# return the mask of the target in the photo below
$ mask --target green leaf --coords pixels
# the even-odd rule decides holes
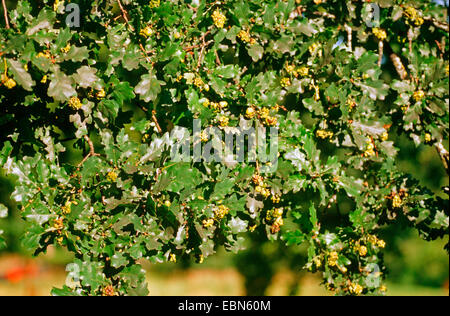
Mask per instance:
[[[25,90],[30,91],[32,91],[32,87],[35,85],[35,81],[33,80],[31,76],[24,68],[24,67],[21,62],[10,59],[7,59],[8,64],[11,72],[14,78],[20,86],[21,85]]]
[[[310,217],[310,221],[314,228],[316,229],[318,228],[318,224],[317,213],[315,207],[313,203],[311,203],[309,210]]]
[[[120,253],[115,253],[111,258],[111,266],[113,266],[115,268],[119,268],[128,264],[128,260]]]
[[[8,215],[8,208],[4,205],[0,203],[0,218],[6,218]]]
[[[220,182],[215,185],[214,192],[210,198],[212,199],[219,200],[223,199],[226,195],[230,192],[234,185],[234,179],[227,179],[225,180]]]
[[[303,34],[309,37],[317,33],[318,31],[314,28],[314,24],[308,22],[308,20],[304,19],[306,20],[297,22],[290,27],[289,28],[292,32],[299,35]]]
[[[40,30],[45,29],[49,29],[52,27],[54,20],[56,16],[56,13],[51,10],[47,9],[49,8],[43,8],[38,15],[38,17],[34,19],[32,24],[30,26],[26,32],[26,35],[30,36],[35,34]]]
[[[135,95],[133,91],[133,88],[131,87],[129,82],[121,82],[117,80],[118,81],[113,81],[114,85],[113,88],[112,97],[121,105],[123,105],[125,100],[131,100],[135,98]]]
[[[227,79],[231,79],[237,77],[239,73],[239,67],[236,65],[223,65],[225,66],[220,66],[216,68],[214,72],[216,76],[222,77]]]
[[[70,77],[69,77],[62,72],[58,71],[49,76],[51,81],[48,90],[48,95],[58,101],[64,102],[69,100],[73,96],[77,94],[77,93],[73,86],[73,82]]]
[[[99,79],[96,75],[97,69],[86,66],[82,66],[82,67],[78,69],[76,74],[72,75],[76,83],[80,86],[84,88],[94,87],[94,83],[96,83]]]
[[[141,76],[141,80],[134,90],[136,94],[140,95],[140,99],[146,102],[150,102],[156,100],[156,99],[161,91],[161,87],[164,83],[163,81],[159,81],[154,73],[150,72],[151,73]]]
[[[51,295],[54,296],[81,296],[77,294],[73,290],[65,285],[64,284],[63,288],[59,289],[60,288],[53,288],[51,291]]]
[[[97,262],[83,262],[79,264],[80,270],[80,276],[81,282],[85,287],[90,287],[92,292],[99,288],[101,285],[106,284],[105,276],[102,272],[102,267],[101,263]]]
[[[355,82],[355,85],[360,87],[364,94],[369,96],[372,100],[384,100],[387,95],[389,90],[389,86],[382,81],[380,80],[368,80],[364,82]]]
[[[68,53],[63,56],[63,60],[77,62],[81,62],[84,60],[89,59],[89,49],[86,47],[81,47],[71,46],[71,47]]]
[[[248,53],[251,58],[252,58],[253,62],[257,62],[258,60],[262,59],[264,53],[264,49],[261,45],[257,44],[254,44],[248,49]]]
[[[294,166],[298,168],[297,172],[298,171],[302,171],[301,170],[308,167],[309,163],[306,159],[306,155],[299,150],[299,148],[297,148],[292,151],[288,152],[285,154],[284,158],[291,161]]]
[[[69,43],[72,37],[72,34],[70,28],[65,28],[61,30],[55,42],[55,50],[58,52],[63,48]]]

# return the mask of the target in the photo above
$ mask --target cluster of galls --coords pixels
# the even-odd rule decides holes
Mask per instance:
[[[386,199],[392,200],[392,207],[395,208],[399,208],[403,206],[404,202],[405,199],[409,196],[405,189],[400,189],[399,192],[392,192],[391,195],[387,196]]]
[[[140,30],[140,35],[146,38],[150,37],[154,32],[152,27],[148,25],[144,28]]]
[[[413,97],[416,102],[420,102],[425,96],[425,92],[422,90],[418,90],[413,93]]]
[[[228,102],[223,100],[219,102],[212,102],[208,99],[204,99],[203,104],[204,106],[209,108],[213,110],[217,113],[226,110],[228,107]]]
[[[44,50],[43,52],[39,52],[36,57],[39,58],[44,58],[48,59],[54,64],[56,61],[54,57],[51,53],[50,50]],[[69,43],[66,47],[61,49],[61,50],[63,53],[67,53],[70,49],[70,45]]]
[[[71,213],[71,208],[72,204],[75,205],[79,204],[75,201],[71,201],[70,199],[66,201],[65,205],[61,207],[63,215],[67,215]]]
[[[63,217],[58,217],[53,221],[52,226],[56,231],[58,236],[56,239],[56,241],[60,244],[62,244],[63,240],[62,231],[64,228],[64,221]]]
[[[12,89],[17,85],[14,79],[8,77],[6,73],[1,75],[1,84],[3,84],[6,88],[11,89]]]
[[[226,206],[222,204],[213,207],[214,218],[209,218],[202,220],[202,224],[204,228],[208,228],[213,226],[215,222],[220,222],[225,216],[229,214],[230,209]]]
[[[83,105],[79,97],[77,96],[73,96],[69,99],[68,103],[69,107],[73,109],[74,110],[79,110],[81,109]],[[87,93],[88,98],[95,98],[100,101],[106,97],[106,93],[104,89],[103,88],[95,92],[91,88],[91,91]],[[41,82],[46,84],[47,80],[47,76],[45,75],[42,80]]]
[[[4,70],[4,74],[1,75],[1,84],[5,85],[8,89],[12,89],[13,88],[17,85],[14,79],[8,77],[7,63],[5,58],[4,60],[4,65],[5,69]],[[24,66],[27,67],[27,65]],[[27,71],[27,68],[26,69]]]
[[[94,89],[90,88],[90,90],[87,94],[88,98],[92,98],[90,99],[96,98],[97,100],[101,100],[105,98],[106,97],[106,93],[104,89],[102,88],[96,92],[95,93]]]
[[[177,82],[182,81],[180,80],[184,78],[186,80],[186,84],[191,85],[193,84],[194,85],[200,89],[200,91],[206,90],[204,91],[209,91],[210,89],[209,85],[204,83],[203,79],[201,77],[197,76],[193,73],[184,73],[182,77],[181,75],[177,78]]]
[[[56,232],[57,234],[56,240],[61,246],[63,241],[64,237],[62,233],[65,227],[64,220],[65,216],[69,215],[72,211],[72,205],[78,205],[78,203],[74,200],[68,199],[62,207],[58,217],[52,221],[51,226]],[[67,232],[65,234],[67,237]]]
[[[118,176],[116,172],[113,170],[108,172],[106,177],[107,181],[112,182],[116,182]]]
[[[109,285],[107,286],[102,289],[102,296],[116,296],[116,294],[113,286],[111,285]]]
[[[349,111],[351,111],[356,107],[356,103],[353,99],[349,98],[348,98],[346,103],[349,109]]]
[[[58,10],[60,6],[61,5],[65,2],[64,1],[62,2],[59,0],[55,0],[54,4],[53,5],[53,9],[54,11],[58,11]]]
[[[69,107],[70,107],[75,110],[77,110],[81,109],[82,105],[81,101],[80,100],[77,96],[74,96],[70,98],[68,102]]]
[[[316,55],[316,54],[320,57],[322,57],[322,52],[321,45],[318,43],[312,43],[308,48],[309,51],[312,56]]]
[[[326,253],[325,258],[326,256],[326,265],[328,265],[328,267],[333,268],[335,267],[340,270],[343,274],[347,272],[347,268],[343,265],[338,263],[339,255],[338,251],[337,250],[333,250],[333,251]],[[322,255],[320,255],[313,258],[313,261],[316,267],[319,268],[322,266]],[[310,269],[312,268],[311,266]]]
[[[386,31],[380,28],[373,28],[373,30],[372,31],[375,36],[381,41],[385,40],[387,37]]]
[[[223,28],[227,20],[226,16],[218,9],[217,9],[213,12],[212,17],[213,21],[216,27],[219,28]]]
[[[363,241],[370,244],[374,247],[377,247],[382,249],[385,248],[386,244],[384,240],[378,238],[377,236],[373,235],[368,235],[368,236],[363,238]]]
[[[281,87],[286,88],[290,87],[292,84],[292,79],[294,78],[303,77],[307,77],[309,74],[309,68],[305,66],[297,67],[296,65],[292,64],[286,63],[285,68],[287,75],[280,80],[280,83]]]
[[[169,255],[169,262],[171,262],[176,263],[177,261],[176,255],[172,253]]]
[[[229,213],[229,209],[227,206],[223,205],[219,205],[214,208],[214,218],[216,221],[220,221]]]
[[[221,114],[217,116],[215,120],[218,125],[222,127],[224,127],[228,126],[230,119],[229,115],[225,112],[228,108],[228,102],[223,100],[219,102],[212,102],[207,99],[203,100],[203,105],[213,110],[217,113]],[[202,141],[207,141],[207,138],[202,137]],[[202,133],[202,135],[207,135],[203,133]]]
[[[268,198],[271,194],[271,192],[267,185],[264,181],[264,178],[260,175],[256,174],[252,176],[252,181],[255,186],[255,191],[256,193],[261,195],[265,198]]]
[[[419,12],[413,7],[412,7],[409,6],[404,9],[404,13],[408,20],[407,19],[407,24],[412,24],[416,26],[421,26],[424,22],[424,20],[420,12]]]
[[[367,158],[370,157],[377,155],[374,139],[372,137],[368,136],[366,142],[366,146],[363,156]],[[388,129],[390,128],[390,125],[384,125],[385,131],[379,135],[379,139],[384,142],[385,141],[387,141],[389,137]]]
[[[320,138],[325,139],[327,138],[332,139],[332,138],[334,135],[335,134],[331,131],[321,130],[317,130],[316,132],[316,136]]]
[[[271,225],[270,230],[272,234],[275,234],[279,232],[281,228],[284,224],[284,221],[282,217],[284,212],[282,208],[275,208],[272,210],[267,211],[266,218],[266,222]]]
[[[249,30],[242,30],[237,34],[238,38],[242,41],[251,45],[252,45],[256,43],[256,41],[255,39],[251,37]]]
[[[256,116],[257,116],[263,125],[270,126],[275,126],[278,124],[278,120],[276,116],[275,116],[279,109],[279,105],[275,105],[274,107],[270,108],[264,107],[258,110],[253,107],[248,107],[245,114],[246,118],[251,119],[252,119]]]
[[[349,288],[349,292],[352,294],[357,295],[361,295],[364,289],[360,284],[352,282],[350,282]]]
[[[374,142],[372,138],[370,137],[368,137],[366,141],[366,147],[363,155],[365,156],[363,157],[371,157],[376,155]]]
[[[150,0],[149,4],[150,8],[155,8],[160,6],[160,0]]]
[[[63,218],[60,217],[56,219],[53,222],[53,228],[60,232],[64,227]]]
[[[286,64],[285,67],[286,72],[290,75],[292,75],[296,78],[298,78],[300,76],[305,77],[309,75],[309,68],[305,66],[297,67],[294,65],[290,64]]]
[[[368,236],[356,241],[350,241],[350,244],[355,252],[359,254],[360,257],[364,257],[367,255],[368,251],[368,247],[373,246],[371,247],[378,248],[383,248],[385,247],[385,243],[383,240],[379,239],[374,235],[368,235]]]

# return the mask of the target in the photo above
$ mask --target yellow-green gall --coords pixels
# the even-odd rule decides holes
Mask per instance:
[[[373,33],[378,39],[382,41],[386,39],[387,37],[386,31],[380,28],[373,28]]]
[[[10,78],[8,78],[4,83],[5,87],[9,88],[7,89],[12,89],[17,85],[14,79]]]
[[[281,86],[285,88],[291,86],[291,82],[290,78],[285,77],[287,78],[282,78],[280,82]]]
[[[220,116],[218,122],[219,120],[219,123],[221,127],[225,127],[228,126],[229,122],[229,118],[226,116]]]
[[[357,295],[358,295],[362,294],[363,290],[363,287],[360,285],[355,283],[351,283],[350,287],[349,288],[350,293]]]
[[[417,103],[418,102],[421,101],[425,96],[425,92],[423,90],[419,90],[414,92],[413,97]]]
[[[251,119],[255,116],[256,112],[254,108],[253,107],[249,107],[248,109],[247,107],[246,113],[246,117],[250,119]]]
[[[106,97],[106,93],[104,89],[99,90],[96,94],[96,98],[98,99],[102,99]]]
[[[72,109],[77,110],[81,109],[82,105],[81,101],[80,100],[78,97],[74,96],[75,97],[71,97],[68,104]]]
[[[204,228],[206,228],[210,227],[214,225],[214,219],[210,218],[208,219],[206,219],[202,221],[202,224]]]
[[[116,172],[114,171],[110,171],[109,173],[108,171],[107,177],[106,177],[109,182],[116,182],[118,176]]]
[[[213,21],[216,27],[219,28],[223,28],[227,20],[225,15],[222,13],[221,13],[219,9],[217,9],[213,12],[212,17]]]
[[[150,37],[153,33],[154,32],[151,26],[147,26],[143,29],[141,29],[140,34],[141,35],[147,38],[148,37]]]

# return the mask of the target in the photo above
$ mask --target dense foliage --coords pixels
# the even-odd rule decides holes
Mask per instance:
[[[380,228],[396,221],[405,221],[429,240],[448,236],[448,196],[425,189],[412,176],[402,173],[396,163],[397,150],[391,136],[405,134],[418,145],[435,146],[448,173],[448,154],[449,94],[448,29],[446,8],[429,1],[384,0],[376,2],[331,0],[248,0],[207,1],[111,0],[36,1],[20,0],[9,8],[0,32],[1,80],[0,93],[0,162],[6,172],[18,178],[12,198],[20,204],[22,216],[30,223],[22,242],[39,254],[55,243],[65,247],[77,257],[70,267],[67,285],[52,292],[57,295],[146,295],[148,290],[140,260],[147,259],[153,262],[175,261],[185,255],[201,263],[221,246],[236,253],[243,248],[245,234],[263,230],[271,240],[282,238],[291,248],[303,243],[309,244],[307,269],[323,272],[323,282],[330,291],[351,295],[384,293],[382,251],[386,243],[377,235]],[[239,133],[238,126],[277,127],[279,157],[275,172],[262,172],[271,162],[263,161],[232,163],[210,162],[175,162],[169,158],[182,126],[193,131],[193,119],[201,119],[202,130],[214,125],[227,133]],[[204,131],[191,139],[218,149],[222,145]],[[80,5],[80,26],[66,23],[76,11],[66,10],[69,3]],[[78,161],[67,160],[67,151],[83,151]],[[340,216],[337,221],[327,221],[326,213],[336,209]],[[6,216],[7,210],[0,204],[0,217]]]

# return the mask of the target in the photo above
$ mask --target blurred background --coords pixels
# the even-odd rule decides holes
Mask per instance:
[[[306,246],[287,247],[281,242],[268,242],[266,236],[254,234],[247,236],[247,250],[236,255],[219,249],[216,255],[209,258],[201,265],[186,261],[176,263],[152,265],[142,262],[148,273],[150,295],[296,295],[330,295],[320,284],[320,275],[314,275],[302,269],[306,261]],[[27,227],[10,195],[14,189],[14,182],[0,171],[0,201],[10,209],[9,218],[0,221],[0,229],[4,229],[8,247],[0,253],[0,295],[49,295],[53,286],[59,287],[64,284],[66,276],[65,267],[73,258],[62,248],[53,247],[44,255],[34,258],[21,246],[21,236]],[[388,270],[387,279],[388,295],[449,295],[448,283],[449,275],[449,257],[443,248],[447,240],[428,242],[421,240],[416,232],[400,224],[382,230],[381,236],[386,242],[385,259]],[[435,149],[428,146],[416,147],[407,137],[391,135],[392,139],[400,149],[398,160],[403,171],[410,173],[435,192],[442,196],[441,188],[449,182]],[[80,159],[81,153],[68,151],[66,160]]]

